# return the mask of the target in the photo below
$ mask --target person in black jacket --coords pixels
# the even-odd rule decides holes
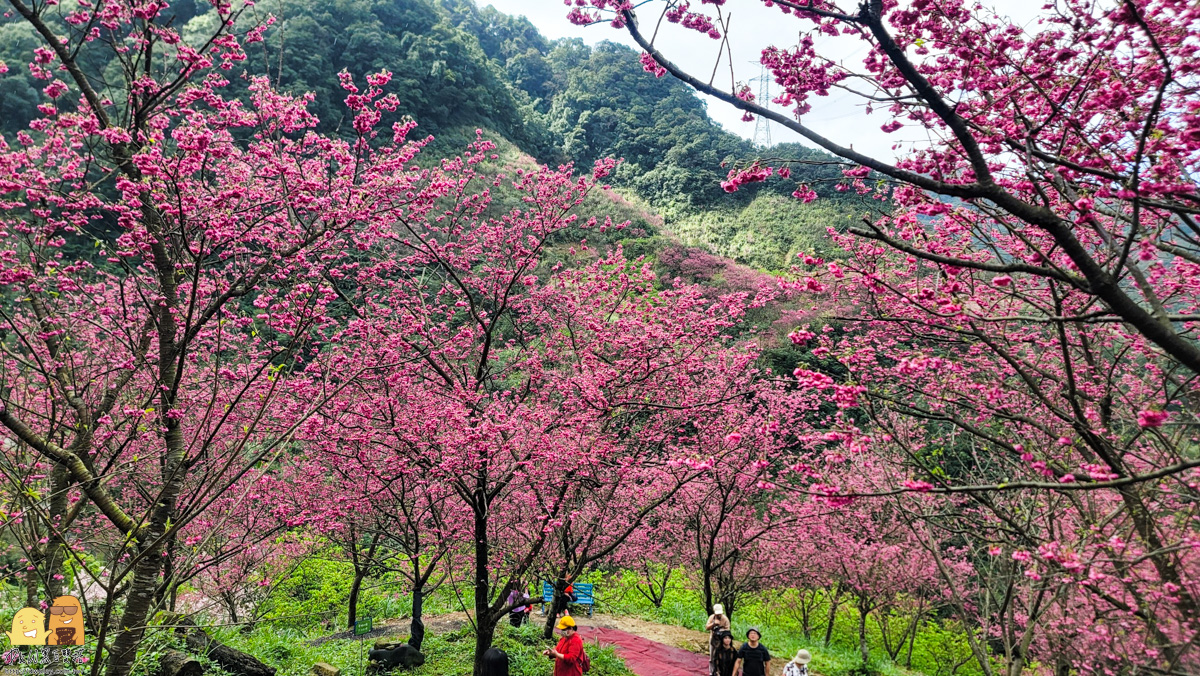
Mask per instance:
[[[731,633],[723,630],[720,634],[720,642],[713,652],[713,668],[715,676],[733,676],[734,670],[737,660],[737,650],[733,644],[733,637]]]
[[[747,632],[747,641],[739,649],[737,653],[737,665],[734,671],[734,676],[766,676],[766,666],[771,658],[767,649],[759,643],[761,635],[757,628],[750,628]]]

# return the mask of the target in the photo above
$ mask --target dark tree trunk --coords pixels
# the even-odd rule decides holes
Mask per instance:
[[[833,597],[830,602],[829,614],[824,637],[823,642],[824,647],[828,647],[830,643],[836,620],[836,614],[841,602],[841,593],[842,591],[840,583],[835,585]]]
[[[154,602],[161,569],[161,557],[157,547],[151,546],[148,550],[140,551],[141,557],[135,565],[134,574],[125,609],[121,617],[119,626],[128,628],[118,633],[114,641],[109,664],[106,672],[107,676],[128,676],[135,658],[138,646],[144,635],[146,622]],[[157,540],[161,535],[166,519],[161,520],[155,519],[157,527],[144,537],[150,542]]]
[[[33,569],[27,569],[24,576],[25,578],[26,606],[36,608],[39,606],[39,598],[40,584],[39,575],[36,566],[29,566]]]
[[[713,587],[712,582],[712,570],[706,565],[703,570],[703,591],[705,607],[705,617],[711,614],[714,601]],[[727,613],[728,616],[728,608]]]
[[[867,620],[870,610],[869,606],[861,600],[858,605],[859,615],[859,645],[862,661],[864,668],[869,662],[869,647],[867,639]]]
[[[476,640],[473,670],[474,676],[484,676],[483,654],[491,647],[498,618],[493,616],[489,601],[490,597],[490,586],[488,565],[490,560],[490,549],[487,531],[487,497],[482,490],[477,490],[475,496],[474,534],[475,542],[475,606]]]
[[[490,648],[494,638],[496,623],[493,621],[489,622],[477,622],[476,649],[474,661],[474,676],[484,676],[482,658],[487,649]]]
[[[414,586],[412,593],[412,618],[410,627],[411,633],[408,644],[419,651],[424,640],[425,628],[422,620],[424,591],[424,585],[419,584]]]
[[[661,608],[673,573],[673,569],[668,567],[662,577],[658,582],[660,583],[657,589],[651,584],[651,600],[655,608]]]
[[[348,620],[347,624],[348,628],[353,628],[357,618],[357,607],[362,583],[366,575],[366,569],[356,566],[354,576],[350,590],[348,602]]]
[[[239,621],[236,598],[232,592],[228,591],[223,591],[221,594],[222,599],[227,609],[231,623],[237,624]]]
[[[194,652],[203,653],[216,662],[227,672],[244,676],[274,676],[276,672],[275,668],[268,666],[253,656],[229,647],[211,638],[202,630],[198,628],[193,628],[188,631],[186,642],[187,647]]]
[[[174,650],[167,650],[162,654],[159,664],[158,676],[200,676],[205,672],[201,663],[188,654]]]
[[[569,601],[566,595],[565,590],[568,582],[563,578],[559,578],[555,581],[554,588],[554,592],[550,610],[548,611],[543,633],[543,638],[547,640],[552,640],[558,613],[568,608]]]

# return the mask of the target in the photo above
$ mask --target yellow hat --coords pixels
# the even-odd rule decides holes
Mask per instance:
[[[574,620],[571,616],[564,616],[557,621],[556,628],[559,630],[564,630],[569,628],[573,629],[576,628],[576,624]]]

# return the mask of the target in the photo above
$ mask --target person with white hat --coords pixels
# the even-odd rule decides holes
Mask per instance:
[[[812,658],[808,650],[800,649],[792,660],[787,663],[784,668],[783,676],[809,676],[808,665]]]
[[[707,619],[706,630],[711,632],[710,639],[710,649],[709,676],[717,675],[716,655],[722,641],[721,637],[722,633],[731,631],[731,622],[724,609],[723,604],[717,603],[712,606],[713,614]]]

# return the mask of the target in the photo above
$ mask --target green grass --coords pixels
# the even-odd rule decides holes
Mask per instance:
[[[740,640],[749,625],[761,628],[764,643],[776,658],[786,660],[802,646],[814,654],[813,671],[824,676],[903,676],[911,674],[978,676],[981,671],[971,658],[962,628],[949,621],[925,620],[913,645],[911,667],[905,666],[907,647],[901,652],[898,665],[887,659],[877,621],[869,617],[868,636],[872,661],[865,669],[858,654],[857,613],[847,604],[839,610],[828,648],[823,643],[828,607],[821,597],[812,612],[811,635],[806,639],[795,609],[793,590],[767,590],[734,610],[733,631]],[[349,572],[347,563],[313,558],[303,564],[275,590],[263,609],[266,620],[247,633],[230,626],[209,628],[212,636],[277,668],[279,676],[303,676],[317,662],[327,662],[341,669],[344,676],[360,676],[374,638],[362,644],[352,639],[331,640],[312,646],[313,641],[345,628]],[[636,578],[630,573],[605,574],[596,570],[579,581],[596,583],[597,613],[640,617],[648,621],[702,630],[706,617],[700,595],[687,584],[682,572],[677,573],[660,609],[636,592]],[[470,674],[475,639],[469,626],[450,633],[428,635],[423,649],[429,661],[414,673],[420,676],[465,676]],[[551,643],[542,639],[540,622],[517,630],[502,621],[494,644],[510,654],[513,676],[545,676],[549,671],[548,661],[539,653]],[[407,616],[412,610],[405,583],[394,576],[368,580],[360,599],[359,614],[380,620]],[[152,676],[163,650],[181,647],[168,631],[151,631],[141,647],[134,676]],[[599,649],[590,647],[594,676],[627,676],[631,675],[610,649]],[[425,607],[428,617],[461,611],[460,600],[446,588],[428,598]],[[210,674],[222,676],[216,664],[208,664]],[[469,589],[461,602],[471,606]],[[407,632],[399,632],[394,638],[405,638]]]
[[[362,676],[367,665],[366,656],[373,646],[374,638],[360,642],[350,639],[324,641],[317,646],[310,643],[324,631],[304,632],[293,628],[262,624],[247,634],[227,627],[209,630],[214,637],[230,646],[251,654],[278,670],[276,676],[303,676],[309,673],[314,663],[326,662],[340,669],[343,676]],[[427,636],[422,649],[428,660],[424,665],[408,673],[418,676],[469,676],[473,670],[474,635],[469,627],[452,633]],[[517,630],[502,622],[493,644],[509,654],[511,676],[543,676],[550,671],[549,660],[540,653],[551,644],[541,638],[540,627],[527,626]],[[615,656],[611,647],[600,648],[592,644],[586,648],[593,665],[589,676],[632,676],[621,660]],[[135,674],[151,676],[162,650],[179,647],[173,638],[161,633],[145,643]],[[221,676],[226,673],[216,663],[206,662],[206,675]]]
[[[288,578],[282,580],[262,608],[265,620],[246,633],[236,626],[209,626],[205,629],[218,641],[254,656],[278,670],[277,676],[306,676],[316,662],[325,662],[341,669],[342,676],[362,676],[375,637],[361,642],[351,639],[328,640],[313,646],[312,641],[344,630],[347,623],[346,607],[352,570],[348,563],[312,557],[300,565]],[[425,665],[409,673],[419,676],[469,676],[472,671],[474,633],[469,626],[447,634],[428,633],[421,649],[428,659]],[[550,670],[549,662],[540,652],[553,644],[541,638],[541,623],[514,629],[505,621],[498,625],[494,645],[510,654],[510,676],[545,676]],[[358,617],[371,617],[378,621],[411,615],[411,600],[403,579],[395,574],[367,581],[359,599]],[[133,676],[154,676],[163,650],[184,648],[171,632],[150,630],[140,649]],[[591,646],[587,650],[593,666],[588,676],[633,676],[611,649]],[[461,611],[458,598],[446,588],[425,600],[426,617]],[[209,675],[220,676],[226,673],[217,664],[202,659]],[[387,638],[407,639],[407,631],[400,630]],[[472,600],[468,590],[462,601],[470,607]],[[208,619],[198,615],[196,622],[204,627]]]
[[[763,193],[744,207],[723,207],[685,213],[667,223],[665,227],[685,244],[704,247],[717,254],[761,270],[782,272],[797,264],[797,253],[814,253],[827,258],[835,258],[842,254],[829,239],[827,228],[843,229],[857,220],[858,216],[843,205],[823,202],[804,204],[797,199]]]

